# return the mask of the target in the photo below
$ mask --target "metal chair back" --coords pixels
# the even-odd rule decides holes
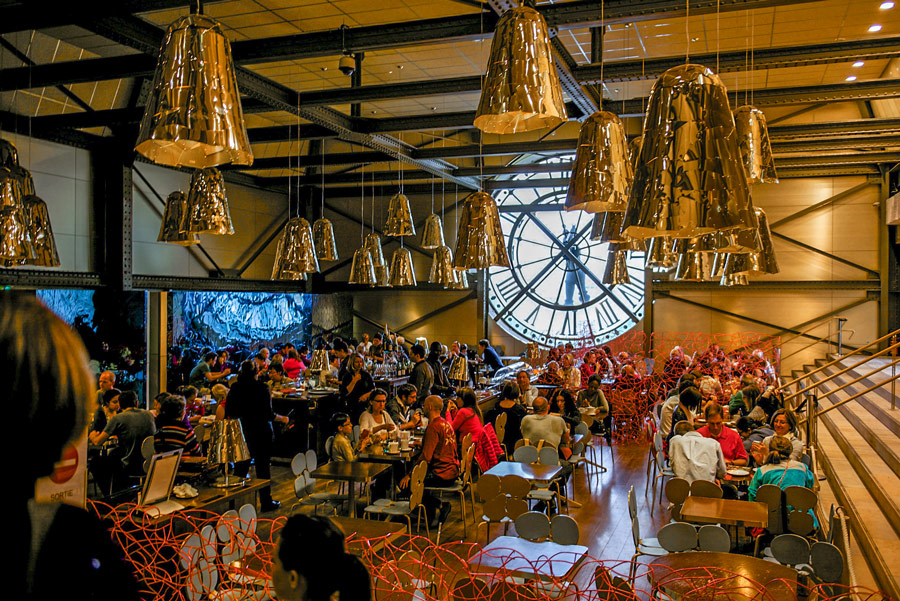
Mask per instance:
[[[730,535],[726,529],[719,525],[708,524],[701,527],[698,531],[698,536],[699,550],[704,551],[727,553],[731,551],[731,539]]]
[[[844,566],[844,558],[839,548],[832,544],[827,542],[815,542],[810,548],[810,564],[816,577],[823,582],[832,583],[839,583],[843,574]]]
[[[559,514],[554,516],[550,522],[550,537],[553,542],[564,545],[577,545],[580,537],[580,532],[578,524],[571,516]]]
[[[772,540],[770,547],[773,556],[779,563],[790,566],[808,563],[810,559],[810,548],[808,540],[804,537],[793,534],[781,534]]]
[[[539,454],[536,447],[525,445],[514,450],[513,456],[513,460],[520,463],[536,463],[539,459]]]
[[[671,553],[675,553],[687,551],[697,547],[698,540],[697,531],[693,525],[683,522],[675,522],[667,524],[660,529],[657,534],[657,538],[660,546]]]
[[[546,539],[550,534],[550,521],[545,513],[533,511],[529,511],[516,517],[515,522],[516,533],[520,537],[528,540],[535,541]]]
[[[694,480],[690,486],[690,492],[691,496],[711,498],[722,498],[723,494],[722,488],[713,482],[705,480]]]

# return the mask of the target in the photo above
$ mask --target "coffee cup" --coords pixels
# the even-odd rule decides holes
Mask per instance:
[[[390,442],[388,446],[388,452],[391,453],[399,453],[400,449],[399,447],[399,443],[394,441],[395,442]]]
[[[400,441],[400,449],[405,451],[409,450],[410,436],[409,431],[401,431],[399,435]]]

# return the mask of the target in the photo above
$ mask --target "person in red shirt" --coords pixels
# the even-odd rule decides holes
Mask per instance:
[[[441,416],[443,401],[439,396],[431,395],[424,399],[423,407],[428,423],[424,436],[422,452],[419,461],[427,461],[428,469],[424,483],[426,487],[442,487],[454,484],[460,472],[456,438],[452,425]],[[426,491],[422,501],[425,506],[430,524],[432,528],[445,521],[451,509],[448,502],[441,503],[440,498]],[[400,488],[407,488],[411,476],[407,475],[399,482]]]
[[[702,436],[715,440],[720,444],[726,463],[741,466],[748,464],[748,456],[741,437],[736,431],[725,426],[723,412],[721,406],[716,403],[709,403],[704,410],[706,425],[697,430]]]

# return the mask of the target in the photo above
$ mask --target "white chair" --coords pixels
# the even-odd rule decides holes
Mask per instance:
[[[291,462],[291,468],[292,472],[295,477],[299,476],[306,470],[307,466],[307,462],[305,453],[297,453],[293,458]]]
[[[722,498],[723,494],[722,488],[715,483],[707,480],[694,480],[690,485],[690,495],[695,497],[716,498]]]
[[[708,524],[702,526],[697,533],[700,551],[704,551],[728,553],[731,549],[731,538],[727,530],[719,525]]]
[[[657,535],[659,546],[671,553],[679,553],[697,548],[698,539],[697,530],[693,525],[683,522],[675,522],[664,525],[658,532]]]
[[[539,454],[536,447],[529,445],[524,445],[514,450],[513,457],[513,461],[521,463],[536,463],[539,459]]]
[[[655,453],[657,470],[654,480],[651,498],[651,516],[655,508],[656,502],[655,500],[656,496],[657,481],[664,481],[664,478],[669,477],[674,477],[675,475],[674,471],[666,465],[666,461],[662,450],[661,449]],[[663,487],[660,485],[660,494],[659,501],[661,504],[663,492]]]
[[[843,556],[839,548],[832,544],[827,542],[815,542],[810,548],[810,565],[817,580],[826,583],[839,583],[843,574],[844,564]]]
[[[207,598],[218,587],[218,573],[216,565],[215,530],[212,525],[206,525],[199,534],[195,533],[189,536],[182,545],[179,551],[179,561],[182,567],[188,572],[185,579],[186,597],[192,601],[197,601]]]
[[[305,454],[306,460],[306,469],[310,472],[315,471],[318,466],[316,451],[312,449],[308,449]]]
[[[430,537],[427,515],[422,500],[424,492],[424,480],[427,467],[427,463],[422,461],[413,469],[410,479],[410,496],[408,501],[396,501],[389,499],[380,499],[367,506],[364,510],[364,515],[404,516],[408,524],[408,534],[412,537],[411,514],[417,513],[417,531],[421,522],[421,518],[425,515],[426,531],[426,536]]]
[[[565,515],[555,515],[550,522],[550,537],[553,542],[564,545],[577,545],[580,537],[580,533],[578,524],[571,516]]]
[[[633,540],[635,551],[631,559],[631,564],[629,568],[629,580],[633,582],[636,572],[637,566],[636,561],[639,556],[663,556],[668,554],[667,550],[660,546],[659,541],[655,538],[641,538],[639,519],[637,518],[636,499],[633,486],[631,486],[628,495],[628,506],[631,519]]]
[[[514,521],[516,532],[519,537],[532,541],[537,541],[549,538],[551,526],[550,521],[546,514],[534,511],[529,511],[518,516]]]

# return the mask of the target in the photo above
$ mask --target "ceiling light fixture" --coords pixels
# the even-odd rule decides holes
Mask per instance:
[[[852,66],[858,68],[864,66],[865,62],[860,60],[853,63]]]
[[[856,79],[858,78],[854,75],[851,75],[846,77],[846,81],[850,82],[858,80]]]
[[[882,3],[879,8],[882,10],[888,10],[894,8],[895,3],[892,1],[885,1],[887,2],[882,2]]]
[[[868,32],[877,32],[881,31],[882,27],[880,24],[873,24],[868,28]]]

